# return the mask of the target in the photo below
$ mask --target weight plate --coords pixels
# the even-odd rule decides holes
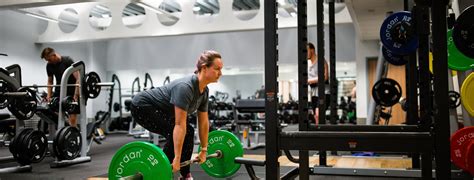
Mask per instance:
[[[155,145],[147,142],[138,141],[134,142],[131,142],[125,145],[118,150],[113,157],[110,163],[108,171],[108,176],[109,180],[117,180],[122,177],[133,175],[140,172],[143,176],[143,180],[153,180],[158,179],[169,180],[173,178],[172,169],[171,165],[167,157],[163,151]]]
[[[450,139],[451,157],[452,162],[458,167],[462,169],[467,170],[466,163],[466,154],[468,145],[469,145],[474,138],[474,127],[472,126],[470,127],[465,127],[457,131],[452,135]]]
[[[26,152],[24,153],[26,158],[30,160],[33,163],[37,163],[41,161],[45,157],[48,145],[47,139],[45,134],[43,132],[35,130],[28,134],[29,135],[25,138],[26,146],[24,147]]]
[[[23,140],[27,134],[34,130],[30,128],[27,128],[22,130],[14,138],[10,144],[9,147],[9,149],[12,154],[14,158],[19,164],[24,165],[28,165],[32,163],[26,159],[22,156],[24,149],[22,146],[23,142]]]
[[[453,70],[464,71],[471,69],[474,69],[474,59],[468,57],[459,51],[455,45],[453,41],[452,32],[452,30],[448,30],[447,35],[448,40],[447,44],[448,48],[448,67]]]
[[[99,75],[95,72],[91,71],[85,77],[85,79],[83,85],[83,92],[86,96],[87,97],[92,99],[97,97],[100,93],[101,89],[101,87],[96,85],[96,84],[101,82]]]
[[[204,171],[209,175],[213,177],[219,178],[223,178],[231,176],[240,169],[240,164],[234,162],[235,158],[243,156],[243,149],[242,145],[237,137],[233,134],[227,131],[220,130],[216,130],[209,133],[208,140],[208,154],[215,153],[218,149],[223,153],[221,158],[211,158],[206,160],[201,166]]]
[[[471,142],[468,147],[467,149],[466,156],[466,166],[468,170],[471,174],[472,175],[474,175],[474,141],[471,141]]]
[[[63,128],[62,129],[58,135],[59,136],[55,138],[56,142],[53,142],[53,147],[58,158],[58,159],[63,160],[70,160],[74,159],[80,155],[81,151],[82,140],[81,138],[80,131],[76,128],[68,126]]]
[[[120,109],[121,108],[119,103],[115,102],[113,105],[113,110],[114,112],[118,112]]]
[[[474,116],[474,73],[472,73],[463,81],[461,89],[461,101],[464,107],[470,115],[470,116]]]
[[[53,141],[53,152],[56,157],[58,157],[58,159],[63,159],[59,157],[58,156],[58,145],[57,145],[59,141],[59,136],[60,138],[62,131],[66,128],[64,127],[56,131]]]
[[[10,98],[8,107],[9,111],[18,119],[21,120],[25,120],[29,119],[34,116],[37,106],[36,92],[33,90],[27,87],[22,87],[18,89],[18,92],[27,92],[27,96],[23,97],[20,97]]]
[[[448,103],[450,104],[448,104],[450,108],[455,108],[459,106],[461,104],[460,95],[458,92],[454,91],[449,91],[448,94],[448,99],[449,97]]]
[[[416,36],[413,30],[413,26],[411,18],[411,12],[405,11],[401,11],[392,14],[385,19],[380,29],[380,36],[382,44],[389,50],[394,53],[401,55],[406,55],[415,51],[418,46],[418,41]]]
[[[74,159],[80,155],[82,142],[80,131],[77,128],[68,126],[65,129],[62,133],[62,136],[59,137],[59,141],[58,146],[60,154],[63,154],[62,157],[67,160],[71,160]]]
[[[14,90],[14,89],[8,82],[1,80],[0,81],[0,93],[13,92]],[[9,98],[6,96],[0,96],[0,109],[4,109],[4,108],[8,107],[8,102]]]
[[[456,22],[453,27],[453,32],[452,34],[454,43],[457,48],[461,52],[468,57],[473,58],[474,58],[474,19],[471,17],[474,17],[474,6],[470,5],[472,6],[467,7],[459,16],[456,21]]]
[[[68,113],[72,113],[76,111],[76,108],[79,108],[77,104],[73,104],[74,100],[72,96],[67,96],[62,100],[61,105],[62,103],[62,109],[63,111]]]
[[[389,50],[386,48],[384,47],[382,48],[383,56],[387,62],[388,61],[391,64],[398,66],[404,65],[408,62],[405,55],[400,55],[393,53]]]
[[[395,80],[387,78],[383,78],[378,81],[375,84],[372,89],[372,96],[377,104],[387,107],[392,106],[399,102],[400,97],[401,99],[402,91],[401,87]]]

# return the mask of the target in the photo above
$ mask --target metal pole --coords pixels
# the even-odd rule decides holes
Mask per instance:
[[[279,179],[280,171],[278,159],[280,153],[279,144],[280,131],[278,126],[279,122],[274,120],[278,119],[277,110],[278,96],[278,84],[277,80],[278,72],[278,67],[277,63],[278,59],[278,51],[277,47],[278,41],[278,36],[277,32],[278,26],[276,14],[277,14],[277,3],[273,0],[264,0],[264,34],[265,64],[264,68],[265,76],[265,121],[266,145],[265,154],[267,163],[265,167],[266,179],[273,179],[271,180]]]

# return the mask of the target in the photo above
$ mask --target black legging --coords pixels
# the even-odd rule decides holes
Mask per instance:
[[[132,104],[131,107],[131,113],[135,121],[136,122],[149,131],[164,136],[166,139],[166,143],[163,150],[171,163],[174,158],[173,130],[175,125],[175,119],[167,113],[155,107],[151,106],[136,106]],[[194,143],[194,129],[188,121],[186,129],[187,130],[184,141],[182,149],[181,158],[181,162],[185,161],[190,159],[192,155]],[[190,171],[190,166],[181,167],[180,172],[182,176],[186,176]]]

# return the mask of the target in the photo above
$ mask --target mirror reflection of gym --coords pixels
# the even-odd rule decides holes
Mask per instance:
[[[91,8],[89,16],[89,22],[91,27],[96,30],[101,31],[105,30],[106,29],[111,25],[112,19],[112,15],[110,10],[109,7],[106,6],[101,4],[99,4]]]

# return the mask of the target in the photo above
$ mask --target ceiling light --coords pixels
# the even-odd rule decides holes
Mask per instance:
[[[193,11],[197,12],[195,11],[200,11],[202,9],[198,6],[194,6],[193,9]]]
[[[45,15],[33,13],[23,10],[19,9],[15,10],[13,11],[15,11],[26,15],[32,17],[43,20],[56,23],[60,23],[59,22],[57,19],[51,18]]]
[[[140,2],[136,2],[136,6],[137,5],[146,9],[148,9],[158,14],[163,14],[162,10],[156,8],[146,3],[139,1]]]
[[[23,14],[25,14],[25,15],[37,18],[43,20],[49,21],[51,22],[58,23],[59,21],[55,19],[47,17],[47,16],[40,15],[27,12]]]

